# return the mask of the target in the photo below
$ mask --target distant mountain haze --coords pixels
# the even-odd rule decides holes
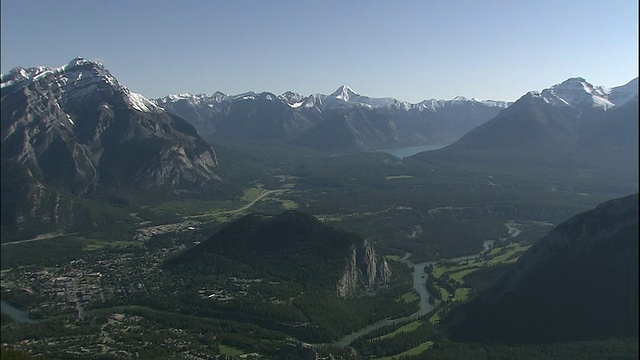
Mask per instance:
[[[230,137],[241,140],[276,142],[288,142],[317,149],[336,152],[354,152],[432,144],[448,144],[456,140],[469,130],[491,119],[510,104],[502,101],[482,101],[458,97],[452,100],[426,100],[414,105],[391,98],[371,98],[359,94],[344,84],[330,95],[314,94],[306,96],[289,91],[279,96],[267,92],[259,93],[251,92],[232,96],[221,93],[194,95],[189,94],[171,95],[155,100],[157,105],[184,118],[191,123],[205,136]]]
[[[552,167],[583,174],[593,177],[602,176],[616,178],[638,184],[638,97],[637,78],[620,87],[611,88],[595,87],[581,78],[573,78],[540,92],[529,92],[494,118],[472,130],[450,146],[434,151],[417,154],[407,161],[412,162],[454,164],[505,169],[516,172],[524,168],[539,168]]]

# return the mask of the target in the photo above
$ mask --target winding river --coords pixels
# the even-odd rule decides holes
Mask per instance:
[[[382,327],[399,323],[411,321],[430,313],[439,305],[440,301],[436,300],[434,304],[430,304],[429,300],[431,296],[426,286],[426,279],[428,275],[425,271],[425,267],[430,262],[425,262],[414,264],[409,260],[411,253],[406,253],[404,257],[399,260],[413,268],[413,288],[420,296],[419,308],[417,312],[408,316],[395,319],[385,319],[369,325],[355,332],[345,336],[331,345],[346,347],[356,339]],[[516,223],[513,221],[509,221],[504,224],[508,229],[508,236],[502,238],[498,240],[488,240],[483,243],[483,250],[478,254],[451,259],[454,261],[460,261],[476,259],[484,253],[491,250],[496,241],[503,241],[518,236],[521,231],[515,227]],[[1,312],[8,315],[15,320],[21,322],[33,322],[26,313],[16,308],[4,300],[1,300]]]
[[[356,339],[364,335],[382,327],[416,319],[429,313],[435,309],[439,303],[437,299],[435,304],[429,304],[429,299],[431,295],[428,291],[426,285],[426,278],[428,275],[424,269],[428,262],[413,264],[407,259],[412,255],[408,253],[400,260],[403,262],[413,267],[413,287],[420,296],[419,310],[413,314],[402,318],[381,320],[346,336],[333,343],[333,345],[343,347],[347,346]]]
[[[415,313],[409,316],[395,319],[387,319],[379,321],[348,335],[333,343],[333,345],[343,347],[347,346],[356,339],[382,327],[393,324],[413,320],[430,313],[439,305],[440,301],[438,299],[433,305],[428,302],[431,295],[428,291],[426,285],[426,278],[428,275],[423,268],[431,262],[423,262],[418,264],[414,264],[408,260],[411,255],[409,252],[400,260],[404,263],[413,267],[413,287],[420,296],[419,310]],[[504,223],[508,230],[508,235],[497,240],[488,240],[483,243],[483,250],[477,254],[450,259],[453,261],[468,261],[477,259],[486,252],[490,251],[496,242],[502,242],[508,239],[517,237],[521,231],[515,227],[517,223],[513,219]]]

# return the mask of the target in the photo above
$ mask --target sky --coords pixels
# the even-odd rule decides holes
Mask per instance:
[[[306,95],[318,93],[329,94],[346,84],[359,94],[374,97],[390,97],[414,103],[427,99],[450,99],[456,96],[471,98],[514,101],[529,91],[539,91],[572,77],[582,77],[594,85],[620,86],[638,76],[638,0],[632,0],[540,0],[536,1],[486,0],[323,1],[281,0],[265,1],[223,0],[109,0],[101,1],[1,0],[1,70],[3,74],[15,67],[59,67],[78,56],[101,62],[122,85],[149,98],[188,92],[193,94],[221,92],[232,95],[250,91],[268,91],[278,95],[290,90]]]

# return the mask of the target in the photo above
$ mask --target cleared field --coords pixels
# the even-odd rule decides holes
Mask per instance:
[[[264,191],[261,186],[256,187],[250,188],[245,190],[243,195],[242,197],[242,201],[249,202],[250,202],[258,198]]]
[[[421,323],[421,321],[415,321],[405,325],[390,333],[377,337],[371,340],[379,340],[393,337],[401,333],[404,333],[413,331],[420,327]]]
[[[495,264],[502,263],[512,263],[516,261],[520,256],[513,256],[518,253],[522,253],[528,249],[529,249],[531,245],[525,245],[525,246],[515,243],[516,244],[511,244],[504,248],[500,249],[495,249],[488,255],[488,260]],[[497,254],[504,251],[505,252],[497,256]],[[495,257],[491,257],[493,253]]]
[[[103,241],[89,241],[84,247],[85,250],[90,251],[99,250],[109,248],[109,249],[114,248],[123,248],[135,246],[139,246],[144,242],[140,241],[109,241],[111,242]]]
[[[435,324],[436,324],[441,320],[442,316],[442,309],[438,309],[429,319],[430,323]]]
[[[455,290],[454,300],[457,301],[465,301],[467,300],[470,293],[470,289],[468,288],[459,288]]]
[[[440,265],[434,265],[433,267],[432,276],[435,278],[440,278],[447,270],[444,266]]]
[[[406,303],[410,303],[419,300],[419,297],[415,292],[411,291],[413,292],[408,292],[402,295],[401,300],[405,302]]]
[[[417,355],[427,350],[431,347],[433,346],[434,342],[432,341],[428,341],[416,347],[408,350],[404,352],[388,357],[386,357],[380,358],[384,360],[389,359],[387,360],[399,358],[403,356],[410,356]]]
[[[449,277],[457,282],[461,285],[465,282],[461,279],[466,275],[477,270],[478,268],[479,267],[474,267],[472,268],[467,268],[463,270],[455,272],[450,274]]]
[[[274,200],[280,202],[282,207],[287,210],[292,210],[297,208],[299,206],[294,201],[287,199],[276,199]]]
[[[444,300],[449,299],[449,293],[446,289],[439,287],[438,288],[441,293],[441,298]]]
[[[245,353],[241,350],[233,347],[222,344],[220,345],[219,346],[220,354],[222,355],[236,357]]]

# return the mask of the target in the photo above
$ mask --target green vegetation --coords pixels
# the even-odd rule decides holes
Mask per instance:
[[[476,268],[468,268],[463,270],[454,272],[449,274],[449,278],[454,280],[460,284],[464,284],[464,282],[462,279],[464,276],[478,269]]]
[[[388,328],[383,328],[369,335],[359,339],[351,344],[358,350],[362,357],[366,358],[371,357],[394,357],[410,355],[414,355],[426,350],[443,336],[433,325],[426,321],[421,320],[401,326],[390,333]],[[388,332],[388,334],[383,333]]]
[[[415,321],[405,325],[390,333],[377,337],[371,340],[378,340],[392,337],[397,335],[400,333],[409,332],[413,331],[417,329],[421,326],[421,321]]]
[[[411,292],[410,292],[403,294],[401,300],[405,303],[411,303],[416,301],[419,300],[419,296],[413,291]]]
[[[457,288],[454,295],[454,300],[463,302],[467,300],[469,296],[471,289],[467,288]]]
[[[221,355],[236,357],[236,356],[241,355],[245,353],[243,350],[238,349],[222,344],[218,346]]]
[[[506,263],[514,263],[520,255],[524,253],[531,245],[522,245],[518,243],[513,243],[502,248],[494,249],[488,254],[486,255],[485,260],[490,261],[495,264]]]
[[[426,341],[418,346],[398,354],[381,358],[381,359],[386,360],[396,359],[411,356],[417,355],[422,353],[433,346],[434,342],[432,341]]]
[[[86,302],[86,323],[73,323],[74,303],[40,309],[38,305],[56,299],[16,292],[1,295],[27,311],[52,320],[35,324],[17,323],[3,316],[2,340],[14,345],[28,338],[25,348],[42,354],[69,354],[62,345],[62,336],[76,337],[96,348],[100,340],[90,334],[100,334],[99,323],[116,341],[114,348],[162,358],[177,354],[181,345],[196,350],[208,348],[210,356],[256,352],[274,359],[287,336],[314,343],[330,342],[380,319],[402,317],[416,312],[418,296],[411,290],[412,271],[400,261],[409,252],[414,263],[430,260],[432,267],[428,281],[444,301],[441,308],[426,318],[386,327],[365,335],[352,344],[362,356],[417,358],[472,358],[485,359],[526,358],[557,359],[562,358],[625,358],[625,354],[638,354],[633,340],[591,342],[537,346],[504,346],[493,344],[464,344],[452,342],[434,324],[459,304],[500,281],[523,252],[555,224],[618,194],[623,184],[602,184],[596,188],[597,179],[581,180],[583,185],[573,187],[531,173],[511,174],[427,164],[403,163],[385,153],[369,153],[334,156],[293,146],[230,142],[224,139],[211,140],[220,159],[220,175],[227,181],[224,194],[189,197],[170,195],[142,200],[127,193],[100,194],[105,202],[72,199],[91,214],[87,220],[95,220],[97,227],[45,240],[1,246],[2,269],[12,269],[23,282],[11,282],[3,274],[3,286],[23,287],[42,292],[45,284],[29,280],[44,269],[61,278],[72,261],[80,259],[92,264],[108,262],[97,285],[105,290],[105,299]],[[177,259],[211,237],[227,223],[249,213],[275,214],[295,208],[320,218],[324,223],[366,238],[386,258],[393,272],[392,285],[376,294],[339,300],[335,295],[335,279],[344,268],[344,261],[316,261],[333,256],[315,251],[305,255],[294,249],[263,252],[260,242],[274,246],[274,237],[250,243],[240,238],[213,246],[216,251],[186,266],[188,261],[171,269],[159,267],[166,258]],[[446,260],[479,253],[487,239],[496,240],[496,247],[478,259],[456,261]],[[509,236],[505,222],[515,220],[522,233],[511,243],[499,240]],[[160,337],[177,341],[160,354],[143,347],[145,343],[162,344]],[[139,322],[108,326],[110,317],[117,313]],[[39,339],[47,338],[59,344],[47,349]],[[127,326],[141,326],[140,333],[122,330]],[[343,251],[348,245],[336,241],[334,249]],[[590,187],[589,195],[582,194],[583,187]],[[327,352],[336,354],[343,350],[332,349]]]

